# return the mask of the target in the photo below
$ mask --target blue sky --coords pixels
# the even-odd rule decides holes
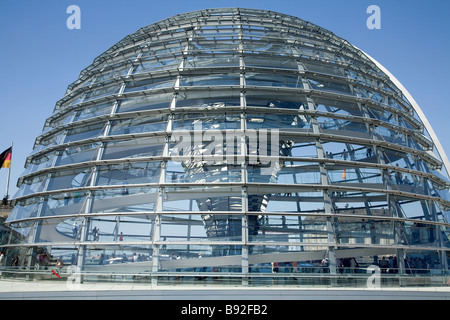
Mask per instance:
[[[399,79],[420,105],[434,129],[448,155],[450,155],[449,91],[450,57],[450,25],[448,21],[450,1],[440,0],[417,1],[397,0],[393,1],[377,0],[290,0],[202,1],[104,0],[56,0],[34,1],[3,1],[0,13],[0,39],[2,44],[0,52],[0,107],[1,113],[0,138],[0,152],[9,147],[13,140],[14,146],[11,174],[10,195],[15,195],[17,181],[24,168],[25,159],[32,150],[35,138],[40,134],[46,118],[50,116],[57,100],[62,98],[68,85],[78,78],[80,71],[92,63],[94,59],[124,37],[142,27],[176,14],[205,8],[238,7],[265,9],[296,16],[330,30],[366,52],[377,60]],[[370,15],[365,12],[369,5],[378,5],[381,10],[381,30],[369,30],[365,24]],[[66,13],[67,7],[73,4],[81,8],[81,30],[69,30],[65,25],[70,15]],[[0,169],[0,197],[4,195],[6,187],[7,169]]]

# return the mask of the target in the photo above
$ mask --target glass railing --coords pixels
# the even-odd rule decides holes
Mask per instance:
[[[99,283],[138,283],[161,286],[187,285],[214,286],[242,286],[257,287],[261,286],[282,287],[288,286],[303,287],[347,287],[365,289],[376,289],[402,287],[416,288],[421,287],[447,287],[450,283],[450,275],[440,270],[420,269],[408,269],[403,273],[399,273],[397,269],[383,269],[377,266],[372,266],[352,268],[338,268],[336,273],[331,273],[328,267],[317,265],[300,265],[296,267],[276,266],[271,265],[250,267],[248,272],[235,272],[238,270],[230,270],[224,271],[219,268],[193,268],[189,270],[165,271],[151,272],[151,262],[146,270],[133,273],[118,269],[111,271],[87,270],[80,271],[74,266],[58,266],[54,265],[29,267],[0,267],[0,280],[18,280],[35,281],[44,280],[65,281],[68,289],[75,288],[76,284]]]

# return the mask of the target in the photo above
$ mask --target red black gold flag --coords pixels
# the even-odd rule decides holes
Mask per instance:
[[[9,148],[0,154],[0,167],[3,168],[10,168],[12,152],[12,147]]]

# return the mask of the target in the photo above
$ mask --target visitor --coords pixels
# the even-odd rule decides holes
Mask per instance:
[[[385,257],[383,257],[380,263],[381,272],[384,273],[386,273],[389,267],[389,264],[388,259],[387,261]]]
[[[76,222],[75,221],[72,227],[73,237],[76,238],[77,238],[78,231],[78,227]]]
[[[92,229],[93,235],[93,239],[94,241],[98,241],[99,237],[99,229],[96,227],[94,227],[93,231]]]
[[[403,184],[409,185],[413,185],[413,183],[411,183],[411,182],[406,175],[403,180]]]
[[[342,155],[344,160],[347,160],[348,156],[348,154],[346,150],[347,149],[344,149]]]
[[[297,261],[293,261],[292,264],[292,272],[295,273],[299,272],[298,263]]]
[[[128,187],[127,188],[128,183],[127,178],[124,178],[124,185],[122,189],[122,195],[127,195],[129,194]]]
[[[56,266],[58,270],[58,274],[62,273],[61,272],[61,269],[63,265],[63,263],[62,259],[57,259]]]
[[[329,269],[328,270],[329,264],[329,262],[327,258],[325,258],[321,261],[322,273],[328,273]]]
[[[19,259],[18,255],[17,256],[16,254],[12,260],[11,266],[14,267],[18,267],[19,265]]]
[[[402,173],[398,171],[396,171],[395,174],[396,185],[397,183],[398,185],[403,183],[403,180]],[[398,164],[395,165],[398,167]]]
[[[393,273],[394,273],[395,266],[394,265],[394,260],[393,256],[390,256],[389,259],[389,270],[388,272],[392,274]]]
[[[350,261],[350,272],[352,273],[356,273],[356,272],[358,265],[358,264],[355,258],[353,256]]]
[[[274,273],[278,273],[279,271],[278,262],[272,262],[272,272]]]

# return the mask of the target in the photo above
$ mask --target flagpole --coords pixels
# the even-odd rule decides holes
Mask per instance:
[[[12,162],[12,152],[13,142],[11,142],[11,159],[9,167],[7,180],[6,191],[6,198],[8,201],[9,197],[9,189],[10,177]]]

